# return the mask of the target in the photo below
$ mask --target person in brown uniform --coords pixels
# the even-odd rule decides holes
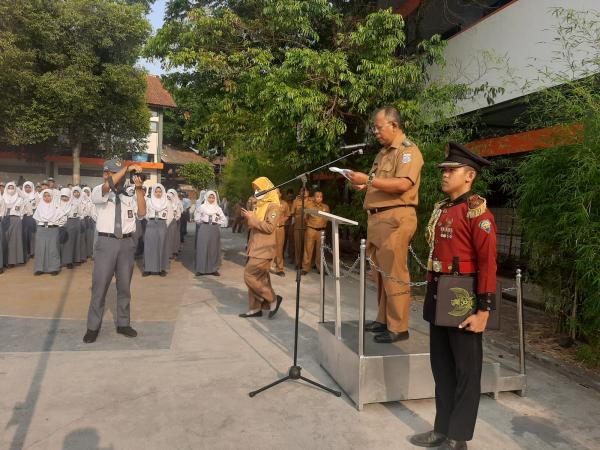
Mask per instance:
[[[284,250],[286,234],[286,224],[290,216],[290,208],[287,202],[283,200],[281,191],[278,188],[276,191],[279,198],[279,213],[276,234],[276,245],[277,247],[276,256],[274,260],[274,271],[276,275],[285,276],[284,267]]]
[[[364,330],[376,333],[375,342],[388,343],[408,339],[410,292],[410,280],[407,263],[408,247],[417,226],[416,207],[418,203],[418,191],[420,183],[420,172],[423,165],[423,158],[417,146],[408,140],[400,125],[402,121],[396,108],[387,107],[376,111],[373,125],[375,136],[383,147],[376,157],[369,175],[355,171],[348,174],[351,183],[359,190],[366,190],[364,206],[368,213],[367,254],[391,279],[377,272],[378,300],[378,312],[376,320],[366,325]]]
[[[254,211],[242,210],[242,215],[247,221],[250,232],[247,249],[248,260],[245,267],[244,280],[248,288],[249,304],[249,311],[238,316],[243,317],[262,317],[262,309],[270,308],[269,319],[277,313],[283,298],[275,293],[271,285],[269,268],[276,255],[276,231],[279,220],[279,196],[274,190],[257,199]],[[252,185],[256,193],[274,187],[267,177],[260,177],[253,181]]]
[[[315,215],[307,214],[305,217],[306,228],[305,235],[305,243],[302,270],[302,274],[305,275],[310,271],[313,258],[313,253],[315,253],[315,261],[318,273],[320,271],[321,259],[321,232],[326,230],[327,220]],[[314,200],[311,209],[317,210],[325,212],[330,212],[329,206],[323,203],[323,192],[317,191],[314,195]]]
[[[232,229],[232,233],[241,233],[242,231],[243,220],[242,213],[243,205],[242,200],[240,200],[235,204],[234,209]]]
[[[294,192],[291,188],[287,190],[285,202],[289,205],[290,216],[289,216],[285,226],[286,234],[285,251],[290,262],[295,262],[294,247],[294,232],[292,224],[292,217],[291,213],[293,204],[295,197]]]
[[[301,226],[302,216],[301,212],[302,206],[302,199],[300,195],[302,195],[302,188],[301,191],[292,204],[291,214],[294,222],[293,226],[294,234],[294,249],[295,265],[297,269],[302,263],[303,256],[302,249],[302,233]],[[307,209],[312,207],[312,200],[309,196],[310,192],[307,188],[304,192],[304,208]]]

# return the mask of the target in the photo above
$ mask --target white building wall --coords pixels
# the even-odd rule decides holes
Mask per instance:
[[[495,97],[495,103],[501,103],[560,83],[551,82],[545,77],[540,78],[540,72],[548,68],[557,73],[568,70],[567,61],[557,61],[558,52],[562,49],[556,40],[558,20],[551,12],[552,8],[561,7],[584,11],[596,10],[600,12],[600,0],[518,0],[449,39],[444,53],[447,63],[446,68],[432,67],[429,72],[433,80],[441,80],[459,83],[465,83],[477,87],[487,82],[492,87],[503,87],[506,92]],[[477,110],[488,106],[485,96],[480,94],[476,98],[458,103],[458,114]],[[589,74],[590,65],[578,64],[576,72],[568,78],[576,79]],[[588,55],[595,51],[591,45],[579,49],[575,59],[581,61]]]

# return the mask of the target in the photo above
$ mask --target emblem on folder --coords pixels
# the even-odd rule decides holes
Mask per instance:
[[[457,317],[461,317],[467,315],[475,306],[475,300],[466,289],[462,288],[455,287],[450,289],[456,296],[451,302],[453,309],[447,313],[450,315]]]

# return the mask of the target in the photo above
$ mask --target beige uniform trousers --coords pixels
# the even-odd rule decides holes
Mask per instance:
[[[277,272],[284,272],[284,250],[286,238],[286,226],[278,226],[275,232],[276,234],[276,256],[274,260],[274,270]]]
[[[411,207],[401,207],[368,216],[367,255],[373,259],[374,263],[392,277],[401,280],[403,283],[398,283],[382,276],[379,272],[375,272],[378,291],[378,312],[376,321],[387,325],[388,330],[392,332],[402,332],[407,331],[409,326],[410,286],[404,283],[410,283],[407,261],[409,244],[416,230],[417,220],[415,209]]]
[[[317,230],[309,227],[307,227],[305,234],[305,244],[302,268],[303,271],[309,272],[311,268],[311,264],[313,260],[313,252],[317,270],[320,273],[321,261],[321,230]]]
[[[248,288],[249,308],[250,310],[262,308],[263,309],[269,309],[269,304],[276,299],[276,295],[272,287],[270,277],[269,271],[272,259],[265,259],[249,257],[244,272],[244,280]]]

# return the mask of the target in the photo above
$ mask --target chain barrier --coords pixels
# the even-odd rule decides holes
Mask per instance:
[[[407,282],[399,279],[388,274],[373,261],[368,255],[366,259],[371,269],[381,274],[382,277],[398,284],[403,285],[408,285],[412,287],[419,287],[427,285],[427,281]],[[361,272],[356,268],[360,263],[360,254],[353,263],[352,265],[349,265],[340,260],[340,264],[346,269],[346,273],[340,274],[340,278],[347,278],[353,273],[358,274]],[[330,268],[326,256],[326,251],[333,257],[333,249],[326,245],[322,245],[321,254],[325,271],[329,277],[333,275],[333,267]],[[419,258],[413,248],[409,244],[409,251],[417,263],[423,270],[427,271],[427,268]],[[501,292],[509,292],[516,291],[517,287],[511,287],[507,288],[503,288]]]
[[[409,245],[409,250],[411,254],[419,266],[426,272],[428,271],[427,267],[417,255],[413,248],[412,249],[412,245]]]
[[[388,279],[400,285],[407,285],[413,287],[418,287],[427,285],[427,281],[413,282],[408,282],[399,279],[388,274],[378,266],[375,263],[369,256],[366,260],[371,268],[381,274],[383,278]],[[360,271],[356,269],[360,262],[360,254],[353,263],[352,265],[348,265],[341,261],[340,264],[346,269],[345,273],[340,275],[340,278],[345,278],[349,276],[353,273],[360,273]],[[322,256],[326,272],[331,276],[332,270],[330,270],[329,266],[325,257],[325,252],[327,252],[333,256],[333,251],[329,246],[325,245],[322,248]],[[419,264],[426,269],[426,268],[416,256],[411,247],[411,252]]]

